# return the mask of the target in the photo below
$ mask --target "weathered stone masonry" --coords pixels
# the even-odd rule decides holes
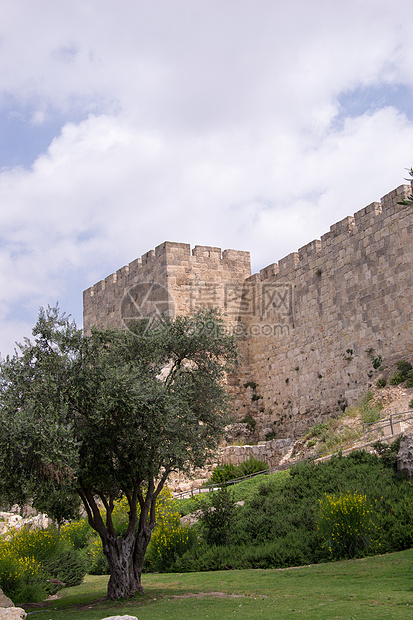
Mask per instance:
[[[409,186],[401,186],[375,203],[333,225],[328,233],[258,273],[251,276],[249,253],[196,245],[192,252],[188,244],[165,242],[84,292],[84,327],[87,332],[93,324],[121,326],[138,313],[190,314],[201,307],[218,307],[239,333],[243,361],[239,373],[231,381],[238,419],[253,417],[261,440],[270,431],[276,437],[299,436],[311,425],[353,403],[364,394],[373,369],[370,356],[381,356],[388,367],[399,359],[413,360],[413,214],[411,208],[396,204],[412,190]]]

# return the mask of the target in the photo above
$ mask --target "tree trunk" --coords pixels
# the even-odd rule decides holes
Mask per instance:
[[[144,590],[141,584],[141,578],[144,559],[147,547],[149,543],[151,538],[152,531],[147,525],[140,529],[135,539],[134,558],[134,570],[137,576],[139,584],[139,591],[144,594]]]
[[[110,576],[108,584],[107,597],[111,600],[122,598],[129,598],[135,595],[136,592],[144,593],[141,583],[142,568],[145,554],[151,535],[150,529],[146,527],[144,531],[138,534],[131,534],[125,538],[121,536],[117,537],[108,535],[102,541],[103,547],[103,551],[108,561]]]
[[[107,535],[102,541],[103,551],[108,561],[110,576],[108,584],[107,597],[112,600],[131,597],[140,589],[140,578],[135,572],[133,560],[133,554],[135,542],[135,538],[133,535],[126,538]]]

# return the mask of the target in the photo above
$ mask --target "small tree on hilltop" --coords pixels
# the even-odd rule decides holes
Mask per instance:
[[[406,198],[405,198],[398,202],[398,204],[406,206],[413,206],[413,193]],[[410,177],[412,177],[409,179],[405,179],[410,181],[411,183],[413,180],[413,168],[409,168],[411,169],[407,169]]]
[[[215,449],[228,418],[228,400],[224,383],[225,374],[236,364],[237,355],[234,337],[227,335],[220,317],[212,311],[199,313],[195,317],[161,321],[150,329],[142,320],[127,331],[110,329],[95,330],[87,337],[55,307],[40,311],[38,322],[33,330],[34,342],[26,340],[17,353],[0,364],[0,493],[21,504],[29,500],[38,509],[59,520],[72,517],[76,504],[83,503],[90,525],[100,536],[110,570],[108,598],[131,597],[137,591],[143,592],[141,576],[144,557],[155,523],[155,506],[157,498],[171,472],[202,466]],[[129,523],[124,535],[116,536],[112,516],[115,499],[127,497]],[[105,507],[105,515],[99,508],[98,501]]]

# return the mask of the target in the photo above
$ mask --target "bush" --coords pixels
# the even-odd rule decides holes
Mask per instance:
[[[102,543],[100,537],[96,537],[90,544],[88,548],[88,559],[89,565],[88,572],[93,575],[104,575],[109,574],[109,566],[106,557],[103,552]]]
[[[390,379],[390,384],[396,386],[402,383],[405,379],[404,375],[402,373],[398,372],[396,372]]]
[[[86,519],[80,519],[80,520],[71,522],[65,525],[60,528],[60,535],[63,539],[77,550],[83,549],[88,546],[89,541],[97,535],[91,527]]]
[[[378,388],[382,388],[386,387],[387,383],[386,379],[384,378],[379,378],[376,384]]]
[[[2,552],[10,558],[11,565],[29,566],[28,570],[21,572],[24,586],[25,596],[30,597],[24,600],[29,602],[48,591],[56,591],[56,586],[50,586],[46,580],[51,578],[56,579],[68,585],[79,585],[86,573],[86,564],[79,551],[75,550],[59,532],[55,527],[42,530],[28,531],[24,530],[16,533],[4,547]],[[23,585],[19,588],[19,596],[23,596]]]
[[[319,437],[326,433],[329,429],[329,428],[328,424],[324,423],[319,423],[312,427],[312,428],[309,432],[306,437],[309,438],[315,437]]]
[[[227,487],[223,487],[211,493],[208,501],[201,510],[200,522],[202,527],[202,534],[207,544],[212,545],[224,545],[229,543],[231,539],[231,530],[236,508],[232,493]]]
[[[378,530],[373,521],[373,508],[366,495],[355,493],[347,493],[338,495],[330,495],[326,494],[324,499],[320,500],[320,516],[318,520],[318,529],[324,544],[334,559],[351,558],[359,556],[376,542],[378,537]]]
[[[240,475],[239,477],[247,476],[256,473],[269,470],[268,464],[264,461],[250,457],[245,461],[237,466],[238,472],[239,470]]]
[[[218,465],[214,470],[211,477],[210,482],[216,484],[221,484],[229,481],[247,476],[259,472],[266,471],[270,468],[267,463],[263,461],[255,459],[255,457],[250,457],[244,462],[236,466],[231,464]]]
[[[16,557],[29,557],[33,558],[42,565],[52,557],[58,554],[60,549],[65,546],[64,540],[60,538],[58,530],[53,526],[43,530],[35,530],[31,531],[23,530],[15,533],[10,542],[10,548]]]
[[[396,365],[398,371],[391,377],[390,382],[393,385],[398,385],[406,381],[410,384],[406,387],[413,387],[413,368],[410,362],[404,361],[399,361]]]
[[[48,593],[49,589],[47,581],[47,575],[41,564],[32,558],[28,557],[20,557],[16,556],[11,547],[9,542],[2,541],[0,544],[0,587],[6,595],[10,597],[15,604],[30,602],[38,602],[44,600]]]
[[[180,519],[180,515],[170,492],[166,491],[160,502],[157,502],[157,524],[153,531],[145,560],[145,570],[149,571],[153,570],[163,572],[167,572],[173,570],[174,564],[179,557],[194,546],[197,540],[197,535],[195,530],[188,527],[181,526]]]
[[[317,527],[320,519],[321,503],[329,496],[338,498],[342,495],[353,497],[365,497],[365,507],[374,506],[374,521],[367,523],[367,532],[356,550],[358,555],[375,553],[379,548],[381,553],[405,549],[413,546],[413,498],[410,481],[397,474],[392,464],[392,451],[396,451],[397,445],[385,448],[381,457],[362,451],[355,451],[345,458],[340,454],[323,463],[308,462],[291,468],[288,472],[281,472],[264,478],[264,482],[254,478],[230,488],[234,496],[240,486],[251,485],[248,495],[241,497],[246,500],[244,506],[236,507],[228,523],[221,519],[217,525],[211,520],[210,531],[217,533],[220,526],[224,536],[218,542],[207,538],[204,528],[199,528],[205,539],[200,545],[195,545],[174,561],[174,570],[179,572],[186,571],[282,567],[332,560],[334,556],[324,542]],[[342,555],[353,553],[350,545],[350,551],[345,547]],[[215,492],[210,494],[211,500],[217,496]],[[377,541],[380,535],[380,548]]]
[[[167,525],[162,525],[154,530],[148,549],[146,570],[153,570],[161,572],[174,571],[174,564],[180,556],[193,547],[197,540],[197,534],[192,528],[180,526],[179,519],[176,523]]]
[[[54,578],[62,582],[67,586],[75,586],[81,584],[86,573],[86,561],[78,551],[72,547],[72,548],[61,549],[57,554],[46,561],[43,564],[45,568]]]
[[[397,362],[396,366],[399,372],[406,376],[409,372],[413,369],[412,364],[406,361],[400,361],[398,362]]]
[[[385,444],[379,440],[373,444],[374,450],[379,454],[381,458],[381,462],[397,471],[397,456],[400,448],[401,436],[390,445]]]
[[[212,483],[215,484],[221,484],[231,480],[238,479],[236,478],[240,477],[238,469],[235,465],[229,464],[224,464],[222,465],[218,465],[213,471],[212,475],[208,484]]]

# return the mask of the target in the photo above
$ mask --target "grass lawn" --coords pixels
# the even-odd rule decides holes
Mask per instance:
[[[116,614],[137,616],[139,620],[164,620],[174,618],[181,620],[220,620],[228,618],[282,620],[301,618],[308,620],[403,620],[413,617],[413,549],[402,552],[356,560],[346,561],[296,568],[273,570],[218,571],[205,573],[159,574],[145,575],[143,581],[147,594],[128,601],[112,603],[101,600],[105,595],[107,577],[88,576],[80,586],[62,590],[59,599],[36,606],[27,606],[28,620],[96,620]]]

